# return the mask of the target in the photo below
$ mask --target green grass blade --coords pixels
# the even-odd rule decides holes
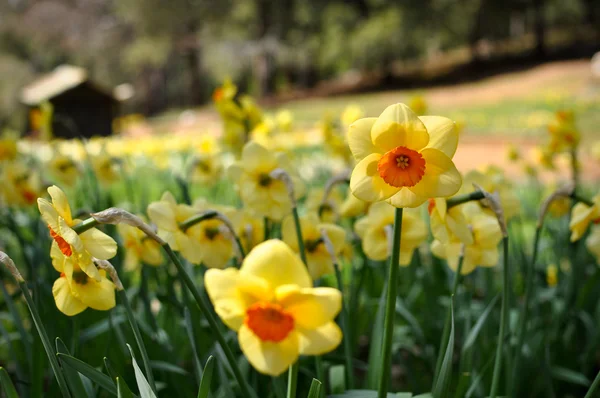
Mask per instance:
[[[19,398],[19,396],[6,370],[2,367],[0,367],[0,385],[1,385],[5,395],[6,395],[6,398]]]
[[[478,336],[489,316],[500,297],[500,295],[496,295],[490,302],[473,327],[469,332],[461,351],[465,352],[471,348],[475,342]]]
[[[111,378],[88,364],[74,357],[59,352],[57,355],[61,362],[72,368],[88,378],[109,392],[116,396],[117,394],[117,389]]]
[[[379,359],[381,355],[381,346],[376,343],[372,343],[369,353],[369,365],[367,373],[367,388],[376,389],[380,378],[380,370],[378,357]],[[386,288],[384,288],[380,297],[373,327],[371,342],[382,342],[383,337],[383,324],[385,313],[385,308]]]
[[[320,395],[321,388],[322,384],[319,380],[313,378],[307,398],[318,398]]]
[[[74,397],[84,397],[88,396],[87,392],[85,389],[81,378],[79,372],[68,366],[63,366],[63,370],[68,386],[72,393]],[[64,343],[60,338],[56,338],[56,341],[55,341],[57,353],[62,353],[70,356],[71,355],[69,351]]]
[[[187,376],[188,372],[184,369],[180,367],[164,361],[159,361],[151,360],[150,363],[151,368],[154,369],[171,373],[179,374],[180,375]]]
[[[600,387],[600,373],[599,371],[595,378],[593,383],[590,388],[586,394],[584,398],[593,398],[595,395],[596,390]]]
[[[450,327],[451,327],[447,345],[443,359],[441,364],[440,371],[435,384],[433,387],[433,398],[442,398],[446,396],[448,385],[452,372],[452,360],[454,348],[455,333],[454,316],[454,307],[453,303],[454,297],[451,297],[451,322]]]
[[[116,378],[117,388],[118,398],[134,398],[134,395],[129,388],[122,378],[118,377]]]
[[[204,371],[202,376],[198,393],[198,398],[207,398],[210,392],[210,387],[212,379],[214,369],[215,365],[215,360],[213,356],[209,356],[204,368]]]
[[[130,352],[132,360],[132,364],[134,368],[136,380],[141,398],[157,398],[153,390],[144,375],[136,360],[131,346],[128,343],[127,346]]]
[[[106,357],[104,357],[103,360],[106,370],[110,378],[114,380],[116,384],[116,379],[119,377],[117,372],[114,369],[111,364],[109,359]]]
[[[186,306],[184,309],[184,321],[188,338],[192,351],[193,356],[194,372],[195,377],[199,386],[201,382],[203,369],[198,357],[197,352],[196,342],[195,342],[193,326],[191,316],[189,309]]]
[[[565,368],[557,366],[553,366],[551,369],[552,378],[574,384],[580,385],[586,387],[590,385],[589,379],[584,375],[578,372]]]

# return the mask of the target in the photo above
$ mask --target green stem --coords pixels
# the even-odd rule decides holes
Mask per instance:
[[[592,398],[595,396],[594,394],[596,390],[600,387],[600,372],[598,372],[590,388],[586,394],[584,398]]]
[[[501,371],[502,366],[503,348],[505,336],[506,325],[508,321],[509,277],[508,241],[508,239],[506,235],[503,239],[503,258],[504,262],[503,277],[502,308],[501,314],[500,327],[498,335],[497,348],[493,373],[492,385],[490,394],[490,398],[495,398],[497,397]]]
[[[182,280],[192,294],[199,307],[201,312],[205,317],[210,327],[222,349],[227,359],[235,377],[242,391],[242,396],[252,398],[257,396],[249,387],[238,365],[236,358],[220,330],[217,322],[215,318],[204,301],[198,289],[178,258],[168,244],[164,243],[162,246],[171,260],[175,265]]]
[[[19,285],[31,314],[35,325],[55,376],[62,394],[66,398],[70,398],[71,396],[65,379],[57,359],[55,351],[53,349],[42,321],[32,299],[25,281],[18,281]]]
[[[452,306],[449,306],[444,326],[437,359],[434,377],[434,381],[433,385],[435,385],[443,360],[444,354],[444,350],[447,345],[448,340],[450,333],[452,310]],[[458,264],[453,283],[452,291],[450,296],[451,300],[455,297],[459,283],[464,260],[464,256],[462,255],[458,259]]]
[[[483,192],[479,191],[475,191],[468,194],[457,196],[447,200],[447,207],[448,209],[455,206],[471,201],[478,200],[480,200],[484,198],[484,196]]]
[[[307,265],[307,261],[305,247],[297,207],[293,206],[292,210],[295,226],[298,244],[300,256],[304,264]],[[295,398],[296,396],[297,383],[299,364],[297,360],[296,362],[289,367],[288,374],[288,381],[287,398]],[[317,366],[317,371],[319,371],[319,366]]]
[[[245,256],[245,251],[243,246],[238,236],[235,232],[231,226],[230,221],[223,220],[223,215],[216,211],[212,210],[209,210],[193,216],[183,222],[179,224],[179,228],[184,232],[188,229],[197,224],[203,221],[211,219],[218,217],[221,221],[229,230],[229,231],[233,236],[235,240],[242,258],[246,257]]]
[[[77,224],[72,227],[72,228],[78,235],[91,229],[99,225],[99,222],[93,218],[88,218]]]
[[[391,366],[392,346],[394,323],[395,308],[397,292],[397,284],[399,263],[403,208],[396,208],[393,232],[392,248],[389,266],[387,298],[386,302],[384,326],[384,338],[382,350],[381,376],[378,393],[378,398],[386,398],[390,376]]]
[[[125,290],[119,290],[118,293],[125,309],[127,317],[133,332],[137,344],[142,356],[142,359],[146,373],[146,376],[150,385],[150,386],[155,393],[157,392],[150,364],[150,362],[144,343],[127,296]]]
[[[536,230],[534,240],[532,258],[527,271],[525,286],[525,295],[519,325],[517,341],[517,344],[515,348],[515,361],[514,361],[511,392],[508,396],[513,396],[516,391],[518,379],[519,379],[520,363],[524,341],[527,329],[527,323],[531,298],[533,295],[534,286],[533,281],[534,272],[539,246],[539,241],[542,231],[544,218],[542,217]]]
[[[345,374],[346,380],[346,389],[353,389],[353,371],[352,348],[350,330],[348,322],[348,314],[345,300],[343,300],[341,309],[340,318],[343,335],[344,348],[346,364],[346,370]],[[338,262],[337,261],[333,263],[338,287],[343,297],[343,287],[342,276]]]
[[[593,201],[582,197],[575,192],[575,189],[571,195],[571,198],[578,202],[581,202],[590,207],[594,206],[594,202]]]

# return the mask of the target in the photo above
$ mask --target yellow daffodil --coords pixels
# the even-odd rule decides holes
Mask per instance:
[[[464,259],[461,273],[466,274],[471,273],[477,266],[488,267],[492,267],[497,264],[499,257],[497,246],[502,238],[502,234],[496,218],[480,207],[477,203],[470,202],[458,206],[462,211],[464,217],[472,233],[472,243],[468,244],[464,242],[455,234],[451,234],[449,240],[444,242],[437,238],[432,242],[431,249],[432,253],[436,256],[445,259],[452,270],[457,271],[459,258],[464,244]]]
[[[600,263],[600,225],[595,225],[591,227],[591,231],[587,238],[585,242],[587,248],[595,257],[599,265]]]
[[[190,179],[195,182],[201,183],[207,185],[213,185],[219,181],[223,169],[222,166],[221,160],[217,154],[211,153],[197,153],[192,159],[189,167]]]
[[[124,224],[117,224],[117,231],[121,237],[123,246],[125,250],[124,265],[126,270],[131,271],[138,269],[140,265],[145,264],[153,266],[157,266],[163,264],[163,258],[161,248],[157,242],[150,238],[143,232],[137,228]]]
[[[370,202],[366,202],[362,200],[357,198],[349,190],[346,198],[340,206],[340,215],[344,217],[356,217],[365,214],[370,206]]]
[[[107,186],[120,180],[120,176],[118,168],[117,160],[111,156],[104,150],[96,155],[90,155],[90,162],[95,173],[96,177],[101,184]]]
[[[300,218],[301,230],[306,254],[308,270],[312,278],[316,280],[325,275],[334,273],[333,263],[331,256],[322,240],[321,229],[326,232],[332,243],[336,255],[340,254],[345,245],[345,233],[344,229],[334,224],[326,223],[321,223],[318,216],[314,213],[310,213]],[[289,216],[283,220],[282,227],[282,235],[283,241],[297,253],[299,252],[298,240],[293,216]]]
[[[519,214],[520,210],[520,201],[516,194],[513,184],[507,179],[503,171],[496,167],[491,166],[486,168],[483,172],[475,170],[470,171],[465,175],[464,182],[464,192],[467,193],[473,188],[473,183],[477,184],[490,193],[498,192],[504,213],[507,220]]]
[[[77,181],[80,174],[80,171],[77,165],[71,157],[58,153],[48,162],[49,170],[52,176],[58,180],[62,184],[68,186],[73,186]]]
[[[425,115],[427,112],[428,106],[426,101],[424,97],[421,95],[415,95],[410,98],[409,102],[409,106],[418,116]]]
[[[438,199],[430,199],[428,210],[430,215],[430,225],[434,238],[442,242],[446,243],[456,238],[460,241],[468,245],[473,244],[473,236],[469,226],[460,206],[455,206],[449,209],[447,207],[446,199],[436,198]]]
[[[193,228],[191,237],[197,245],[197,251],[194,262],[202,264],[209,268],[224,268],[235,253],[233,237],[220,219],[209,219],[196,224]],[[235,212],[235,209],[229,207],[209,204],[207,201],[201,199],[194,202],[194,208],[198,213],[210,210],[214,210],[218,211],[228,218],[231,219]]]
[[[532,149],[533,154],[533,158],[535,162],[545,169],[550,170],[555,170],[556,168],[554,161],[554,155],[550,149],[545,147],[536,147]]]
[[[63,313],[68,316],[73,316],[79,314],[89,307],[96,310],[109,310],[115,307],[115,287],[113,283],[106,278],[106,273],[103,269],[98,271],[98,278],[92,278],[82,271],[78,264],[76,257],[64,255],[61,251],[53,246],[52,260],[63,264],[63,271],[60,276],[55,282],[52,289],[53,294],[57,308]]]
[[[278,111],[275,117],[276,124],[281,132],[288,132],[292,131],[294,118],[291,111],[287,109],[283,109]]]
[[[341,124],[343,129],[345,129],[353,123],[364,116],[364,112],[360,106],[355,104],[350,104],[344,109],[340,117]]]
[[[56,254],[60,252],[63,256],[53,256],[53,265],[58,272],[66,273],[69,265],[74,273],[78,268],[89,277],[100,283],[101,279],[100,274],[93,262],[93,258],[107,260],[115,256],[117,249],[117,244],[112,238],[96,228],[92,228],[78,235],[71,227],[82,221],[72,218],[70,206],[67,197],[61,189],[52,185],[48,189],[52,202],[39,197],[37,201],[41,217],[46,224],[53,240],[51,251]]]
[[[256,246],[245,259],[240,269],[230,268],[224,270],[210,269],[205,273],[205,284],[207,292],[216,312],[226,325],[238,333],[238,340],[242,351],[252,366],[261,373],[273,376],[279,376],[298,360],[299,355],[322,355],[335,349],[341,343],[342,333],[334,320],[341,308],[341,294],[337,289],[323,287],[315,288],[306,268],[298,256],[284,243],[278,240],[270,240]]]
[[[546,271],[546,280],[547,284],[551,287],[555,287],[557,285],[558,281],[558,268],[555,264],[551,264],[547,266]]]
[[[309,192],[306,199],[305,205],[308,212],[317,214],[322,222],[332,223],[336,222],[339,217],[339,208],[342,202],[342,199],[338,191],[334,189],[329,194],[327,200],[323,202],[324,188],[317,188],[319,189],[314,189]]]
[[[238,236],[244,248],[244,251],[247,253],[258,244],[264,240],[264,219],[259,217],[254,216],[246,210],[238,210],[236,215],[232,219]]]
[[[197,238],[201,232],[199,223],[185,230],[181,229],[180,224],[187,220],[199,212],[199,211],[191,206],[184,204],[178,204],[173,195],[169,192],[165,192],[162,196],[160,201],[151,203],[147,209],[149,218],[158,227],[158,235],[170,245],[173,250],[179,251],[184,258],[192,263],[198,263],[201,259],[201,254],[197,242]]]
[[[362,246],[365,253],[368,257],[374,260],[384,260],[389,257],[392,243],[388,237],[392,230],[395,212],[392,206],[384,202],[378,202],[371,205],[366,216],[358,220],[355,224],[355,230],[362,241]],[[420,244],[424,242],[427,236],[427,230],[424,221],[421,219],[417,210],[406,210],[403,215],[402,222],[402,231],[400,243],[400,255],[399,264],[403,266],[409,265],[414,251]]]
[[[326,113],[323,117],[318,126],[322,134],[323,142],[328,153],[332,154],[334,156],[342,159],[348,164],[352,161],[352,156],[345,139],[343,135],[340,131],[339,125],[337,123],[333,118],[330,113]]]
[[[14,160],[17,156],[18,151],[17,148],[17,142],[15,138],[9,137],[0,137],[0,161]]]
[[[353,170],[350,183],[350,189],[355,196],[365,201],[376,202],[385,200],[395,207],[417,207],[432,197],[448,197],[454,195],[461,187],[462,179],[452,160],[458,144],[458,136],[454,129],[454,123],[449,119],[437,116],[426,116],[418,117],[410,108],[403,104],[396,104],[386,108],[378,118],[363,118],[351,125],[348,134],[349,146],[355,158],[359,162]]]
[[[39,173],[22,161],[18,160],[3,162],[0,166],[0,196],[7,205],[14,206],[30,206],[34,204],[37,197],[42,193],[42,184]]]
[[[580,239],[585,233],[590,223],[600,223],[600,193],[592,199],[593,203],[593,206],[589,206],[581,202],[579,202],[572,208],[570,224],[571,236],[570,240],[574,242]]]
[[[242,200],[249,210],[258,216],[265,217],[278,221],[291,212],[291,204],[286,185],[280,180],[274,178],[269,174],[276,169],[284,169],[292,179],[296,196],[300,197],[304,189],[304,185],[292,168],[283,154],[274,154],[255,142],[249,142],[243,149],[241,160],[232,165],[227,172],[236,183]]]
[[[581,136],[575,124],[574,114],[572,110],[562,110],[555,113],[555,119],[548,125],[548,129],[550,136],[550,142],[548,146],[551,152],[555,153],[576,148],[580,142]]]

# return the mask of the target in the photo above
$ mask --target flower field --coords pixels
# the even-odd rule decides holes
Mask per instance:
[[[5,134],[0,141],[0,253],[2,288],[0,303],[0,389],[5,397],[251,397],[256,398],[327,397],[423,397],[599,397],[600,391],[600,196],[597,183],[583,171],[600,165],[598,143],[593,142],[598,100],[568,108],[548,102],[527,117],[505,118],[515,104],[494,110],[487,106],[458,115],[430,115],[424,95],[414,95],[406,104],[389,102],[375,111],[373,103],[349,102],[322,117],[316,127],[297,126],[303,110],[295,107],[269,114],[228,80],[212,94],[223,134],[154,135],[63,141],[34,141]],[[497,166],[461,173],[455,163],[465,128],[486,130],[530,128],[543,131],[533,163],[525,159],[518,146],[511,146],[506,161],[520,166],[524,175],[516,176]],[[560,172],[562,177],[549,181],[537,177]],[[134,124],[133,118],[121,118],[120,125]]]

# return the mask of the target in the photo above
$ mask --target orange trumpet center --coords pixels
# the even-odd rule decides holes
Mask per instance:
[[[61,251],[65,256],[70,257],[72,254],[72,250],[70,244],[67,242],[49,226],[48,227],[51,236],[58,245],[58,246]]]
[[[411,187],[417,184],[422,178],[425,173],[426,164],[425,160],[420,153],[403,146],[399,146],[389,151],[382,156],[378,163],[378,171],[383,180],[388,184],[394,187],[400,188],[405,187]]]
[[[279,342],[285,339],[294,328],[294,318],[279,305],[277,304],[265,302],[260,302],[252,305],[246,312],[245,324],[263,341]]]

